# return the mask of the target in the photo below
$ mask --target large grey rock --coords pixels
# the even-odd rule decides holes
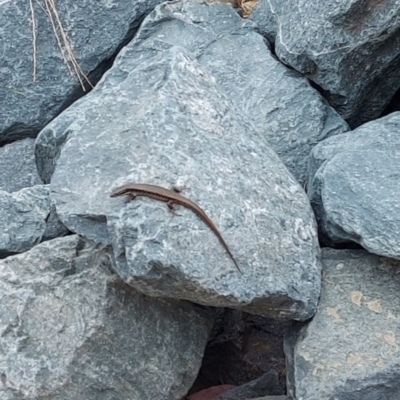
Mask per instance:
[[[360,250],[335,250],[324,248],[322,252],[323,274],[321,295],[318,311],[310,323],[292,330],[285,341],[285,349],[287,357],[287,377],[289,398],[299,400],[398,400],[400,396],[400,387],[398,383],[400,378],[400,329],[399,325],[400,305],[399,293],[400,289],[399,261],[379,257]]]
[[[68,231],[58,218],[55,207],[50,198],[50,190],[49,185],[37,185],[32,187],[26,188],[12,194],[0,189],[0,258],[15,253],[19,253],[28,250],[41,241],[50,239],[59,236],[65,235]]]
[[[62,110],[83,94],[77,76],[70,73],[67,66],[64,62],[54,34],[52,25],[43,8],[43,4],[36,1],[14,0],[0,2],[0,24],[2,28],[0,36],[0,46],[3,55],[0,59],[0,96],[2,109],[0,115],[0,144],[29,136],[33,137],[53,118]],[[95,84],[106,67],[105,63],[115,53],[125,40],[132,37],[133,30],[144,15],[152,10],[159,0],[113,2],[108,0],[91,0],[79,1],[79,7],[75,0],[55,2],[58,15],[65,31],[69,38],[76,58],[83,72],[91,75],[91,79]],[[33,54],[32,17],[29,4],[32,3],[36,23],[37,79],[33,83]]]
[[[184,299],[207,305],[240,308],[252,313],[299,319],[309,318],[315,310],[319,292],[319,250],[313,214],[304,192],[260,135],[246,120],[209,73],[188,53],[180,47],[142,48],[133,42],[123,50],[112,68],[94,90],[55,119],[41,132],[37,140],[37,155],[41,177],[47,181],[51,175],[51,188],[60,218],[71,230],[103,244],[112,243],[117,271],[126,282],[148,295]],[[142,198],[126,204],[122,200],[109,198],[111,189],[128,182],[144,182],[169,187],[176,184],[184,187],[184,195],[197,203],[205,210],[221,232],[244,273],[239,273],[211,230],[190,210],[180,207],[176,215],[171,214],[164,203]],[[237,16],[228,6],[215,5],[227,11],[219,13],[218,25]],[[157,14],[170,7],[168,3],[156,9]]]
[[[276,55],[285,63],[291,66],[319,85],[329,101],[344,118],[354,127],[378,117],[400,86],[400,18],[400,0],[375,1],[339,0],[334,2],[301,0],[286,2],[279,0],[260,0],[253,10],[250,18],[259,25],[259,29],[275,44]]]
[[[34,156],[35,140],[30,138],[17,141],[13,143],[0,147],[0,189],[10,192],[14,192],[23,188],[41,184],[43,183],[38,175]]]
[[[286,67],[273,56],[265,39],[257,33],[255,24],[241,19],[231,7],[220,4],[202,4],[190,1],[179,1],[158,8],[145,19],[132,45],[138,46],[143,52],[148,52],[155,48],[167,48],[179,45],[188,50],[216,81],[219,86],[236,105],[237,112],[244,116],[254,128],[260,141],[267,141],[292,173],[302,185],[306,181],[308,156],[314,145],[327,137],[349,130],[348,125],[325,101],[304,77]]]
[[[400,111],[375,121],[367,123],[353,131],[327,139],[315,147],[310,156],[310,173],[309,196],[317,216],[323,240],[331,244],[353,241],[358,243],[371,252],[389,257],[400,258],[400,133]]]
[[[0,284],[2,300],[0,307],[0,399],[5,400],[93,400],[108,399],[119,400],[180,399],[190,387],[197,373],[213,319],[213,313],[189,303],[148,298],[121,282],[117,276],[111,273],[109,259],[101,249],[84,244],[75,235],[46,242],[23,254],[0,261]]]

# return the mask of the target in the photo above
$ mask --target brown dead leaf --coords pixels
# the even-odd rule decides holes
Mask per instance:
[[[244,18],[248,18],[253,8],[258,1],[259,0],[237,0],[237,4],[238,8],[242,9],[242,17]]]
[[[221,385],[217,386],[214,386],[200,391],[187,397],[187,400],[211,400],[215,398],[217,396],[235,387],[234,385]]]

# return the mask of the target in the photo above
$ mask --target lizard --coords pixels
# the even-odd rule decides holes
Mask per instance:
[[[146,197],[160,201],[166,202],[171,209],[173,204],[177,204],[186,207],[195,213],[213,232],[217,237],[240,273],[242,273],[228,246],[216,226],[203,210],[195,203],[173,190],[170,190],[160,186],[140,183],[129,183],[114,189],[111,193],[110,197],[115,197],[125,195],[127,195],[133,199],[140,196]]]

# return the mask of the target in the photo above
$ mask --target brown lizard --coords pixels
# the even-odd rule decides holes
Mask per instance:
[[[181,195],[175,191],[163,188],[159,186],[147,184],[126,184],[113,190],[110,196],[113,197],[127,195],[134,199],[139,196],[142,196],[165,202],[167,202],[170,208],[173,204],[178,204],[189,209],[199,216],[214,233],[234,263],[239,272],[242,272],[239,267],[222,236],[212,221],[202,209],[197,204]]]

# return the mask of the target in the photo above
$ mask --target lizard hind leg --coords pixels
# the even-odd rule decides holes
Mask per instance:
[[[175,204],[173,201],[169,201],[166,203],[168,207],[172,214],[177,215],[175,216],[180,216],[180,214],[176,213],[176,209]]]

